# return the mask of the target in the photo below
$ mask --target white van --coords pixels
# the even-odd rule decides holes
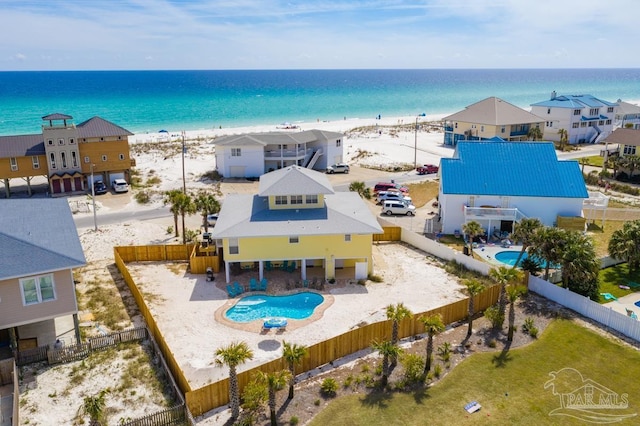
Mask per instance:
[[[119,193],[128,192],[128,186],[127,182],[123,179],[115,179],[112,183],[112,187],[114,191],[114,192]]]
[[[394,214],[399,215],[406,215],[411,216],[415,215],[416,207],[411,204],[407,204],[401,201],[393,201],[389,200],[384,202],[382,208],[382,212],[389,216]]]

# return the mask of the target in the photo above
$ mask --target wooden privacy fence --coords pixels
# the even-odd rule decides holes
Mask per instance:
[[[401,227],[397,226],[383,226],[384,234],[373,234],[373,242],[384,241],[400,241],[401,239],[402,231]]]
[[[189,420],[185,405],[183,404],[161,411],[121,424],[123,426],[146,426],[169,425],[189,425],[193,424]]]
[[[178,245],[161,245],[139,246],[124,246],[114,247],[114,252],[119,254],[119,255],[125,263],[131,262],[154,261],[171,261],[188,260],[193,248],[193,244],[180,244]]]

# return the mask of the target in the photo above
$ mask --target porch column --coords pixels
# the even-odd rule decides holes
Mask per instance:
[[[225,261],[225,271],[226,283],[229,284],[230,282],[230,270],[229,261]]]
[[[259,279],[262,280],[263,278],[263,261],[261,260],[258,261],[259,265]]]
[[[301,261],[301,277],[304,281],[307,278],[306,273],[306,260],[304,257]]]
[[[5,195],[7,199],[10,198],[10,192],[9,179],[7,178],[4,179],[5,191]]]
[[[31,177],[27,177],[26,179],[28,190],[28,194],[30,198],[32,196],[31,179],[32,179]]]
[[[81,343],[81,338],[79,322],[77,313],[75,313],[71,316],[73,317],[74,329],[75,333],[76,343],[79,344]]]

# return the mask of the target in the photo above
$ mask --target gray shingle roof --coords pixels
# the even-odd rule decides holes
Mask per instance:
[[[351,192],[339,192],[334,194],[325,195],[325,207],[314,209],[302,209],[268,210],[268,198],[256,195],[240,194],[229,195],[225,200],[215,227],[212,231],[212,238],[270,237],[295,235],[302,236],[347,234],[374,234],[384,232],[375,217],[357,193]]]
[[[134,134],[121,127],[106,120],[96,116],[77,125],[78,133],[78,137],[85,138],[119,136],[130,136]]]
[[[618,106],[616,113],[619,115],[623,115],[640,114],[640,106],[630,103],[622,101],[619,98],[617,102]]]
[[[72,116],[60,113],[53,113],[42,117],[43,120],[70,120],[74,118]]]
[[[67,200],[61,199],[12,200],[0,200],[0,254],[0,280],[37,274],[83,266],[86,262],[82,248]],[[55,226],[50,225],[55,221]]]
[[[627,129],[619,128],[614,130],[610,135],[606,137],[605,142],[631,146],[640,146],[640,130],[634,129]]]
[[[264,174],[260,178],[258,195],[265,197],[279,195],[302,195],[325,194],[333,194],[334,191],[327,177],[322,173],[309,169],[297,166],[291,166]]]
[[[6,136],[0,136],[0,158],[17,157],[41,155],[45,155],[45,150],[43,138],[41,134],[32,134],[28,135]]]
[[[314,129],[300,132],[274,132],[252,133],[237,135],[229,135],[215,139],[214,143],[219,146],[244,146],[259,145],[264,146],[270,144],[299,144],[317,141],[324,141],[343,137],[342,133],[333,132]]]
[[[527,111],[496,97],[490,97],[466,107],[464,110],[443,118],[444,121],[458,121],[490,125],[504,125],[528,123],[536,123],[545,121],[545,120]]]

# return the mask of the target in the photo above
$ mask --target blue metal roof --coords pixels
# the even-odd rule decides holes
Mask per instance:
[[[563,95],[561,96],[557,96],[551,99],[533,104],[530,106],[556,107],[563,108],[572,108],[572,109],[588,107],[590,108],[615,106],[618,104],[599,99],[591,95]]]
[[[454,158],[441,160],[441,170],[442,189],[444,194],[544,197],[573,198],[589,198],[578,161],[558,161],[553,143],[549,142],[480,142],[458,142]]]

